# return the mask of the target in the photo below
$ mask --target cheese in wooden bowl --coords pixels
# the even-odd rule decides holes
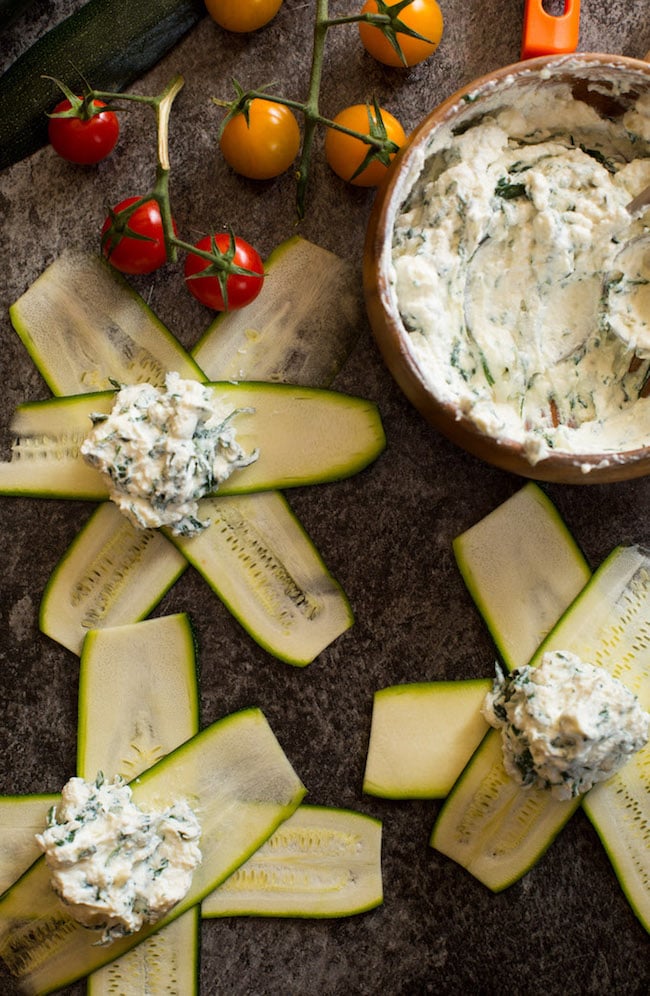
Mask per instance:
[[[408,398],[443,433],[470,452],[501,468],[537,479],[574,483],[591,483],[639,477],[650,473],[650,208],[631,217],[626,205],[650,182],[650,68],[646,63],[617,56],[587,54],[529,60],[482,78],[450,97],[415,130],[407,147],[398,155],[374,206],[364,255],[364,281],[369,318],[386,363]]]

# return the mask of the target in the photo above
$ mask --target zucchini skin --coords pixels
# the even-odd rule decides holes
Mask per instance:
[[[84,6],[50,30],[16,60],[0,78],[0,105],[4,109],[0,118],[0,171],[30,155],[47,143],[47,114],[63,95],[55,83],[42,76],[55,76],[74,90],[81,89],[84,78],[93,89],[115,92],[122,90],[155,64],[205,15],[203,0],[149,0],[143,3],[134,3],[130,0],[90,0]]]

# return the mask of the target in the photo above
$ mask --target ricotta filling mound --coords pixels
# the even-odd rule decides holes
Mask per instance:
[[[181,379],[177,373],[167,373],[165,391],[146,383],[122,387],[117,393],[111,413],[93,415],[93,428],[81,445],[80,451],[83,458],[103,474],[109,485],[109,497],[137,529],[169,526],[174,534],[191,536],[203,530],[209,523],[199,519],[198,500],[214,491],[235,471],[249,465],[257,459],[258,452],[246,453],[237,441],[232,420],[244,410],[225,410],[219,407],[211,391],[200,382]]]
[[[94,783],[75,777],[64,786],[60,804],[50,812],[47,829],[35,836],[51,872],[52,887],[75,919],[84,926],[102,931],[98,943],[107,944],[119,937],[131,934],[162,917],[185,896],[191,884],[193,872],[202,859],[199,846],[200,828],[194,813],[185,801],[178,801],[162,812],[145,812],[133,803],[131,789],[118,777],[109,783],[100,775]]]
[[[650,95],[645,94],[618,120],[609,119],[573,96],[570,86],[548,80],[543,87],[528,85],[483,108],[479,100],[468,124],[454,131],[450,124],[434,133],[397,212],[393,228],[390,280],[395,301],[415,358],[429,389],[441,402],[452,404],[488,436],[520,443],[532,465],[555,451],[577,455],[612,454],[650,445],[650,398],[646,397],[650,375],[650,212],[632,220],[625,207],[650,181]]]
[[[482,711],[487,721],[501,732],[504,766],[508,774],[522,786],[549,789],[555,798],[565,800],[587,792],[595,784],[608,778],[647,743],[650,730],[650,715],[643,710],[636,697],[625,685],[602,668],[582,661],[577,655],[564,651],[545,653],[537,667],[524,666],[505,676],[498,666],[493,688],[486,697]]]

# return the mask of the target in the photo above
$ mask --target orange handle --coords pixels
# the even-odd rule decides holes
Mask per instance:
[[[575,51],[578,44],[580,9],[580,0],[565,0],[563,15],[553,15],[544,10],[543,0],[525,0],[523,35],[521,57],[527,59],[543,55],[570,53]]]

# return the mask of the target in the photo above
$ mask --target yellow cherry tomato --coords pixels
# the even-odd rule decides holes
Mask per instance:
[[[222,27],[228,31],[240,33],[255,31],[270,22],[281,6],[283,0],[205,0],[205,6],[211,18]]]
[[[443,16],[436,0],[414,0],[399,13],[399,18],[406,26],[422,35],[427,41],[399,32],[395,33],[404,58],[402,59],[386,36],[380,29],[366,22],[359,22],[359,31],[362,43],[371,56],[383,64],[396,67],[412,66],[428,58],[438,48],[443,32]],[[360,13],[377,13],[378,7],[376,0],[366,0]],[[385,4],[390,7],[401,0],[384,0]]]
[[[300,130],[296,118],[291,109],[283,104],[258,98],[251,101],[248,110],[248,121],[243,113],[237,114],[227,122],[220,139],[220,147],[225,160],[237,173],[252,179],[269,179],[279,175],[288,169],[296,157],[300,146]]]
[[[357,186],[376,186],[382,182],[389,165],[376,159],[372,160],[360,174],[353,176],[368,154],[370,146],[361,139],[328,127],[325,138],[325,154],[327,162],[335,173],[343,179]],[[344,109],[334,118],[334,122],[361,134],[371,135],[371,121],[376,125],[377,119],[374,108],[363,104],[357,104]],[[406,141],[406,135],[399,121],[387,111],[380,109],[381,116],[386,132],[387,138],[399,147]],[[391,160],[395,153],[391,153]]]

